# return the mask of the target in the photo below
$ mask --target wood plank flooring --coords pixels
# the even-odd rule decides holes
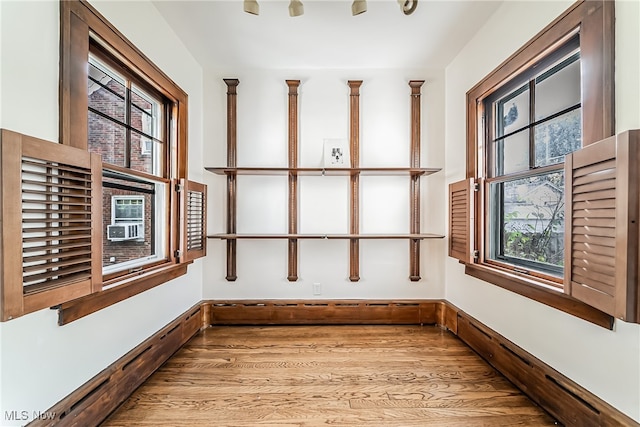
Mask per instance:
[[[470,427],[475,426],[553,426],[555,421],[452,334],[433,326],[278,326],[259,327],[241,326],[237,327],[213,327],[199,333],[193,338],[150,378],[104,422],[102,426],[235,426],[404,426]]]

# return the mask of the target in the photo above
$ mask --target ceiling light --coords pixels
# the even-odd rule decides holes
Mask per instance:
[[[294,17],[296,16],[300,16],[304,14],[304,7],[301,1],[299,0],[291,0],[289,7],[289,12],[290,16]]]
[[[352,6],[352,15],[354,16],[358,15],[367,11],[367,7],[366,0],[354,0]]]
[[[259,5],[257,1],[258,0],[244,0],[244,11],[250,14],[257,15],[259,15]]]
[[[414,12],[417,7],[418,0],[398,0],[398,2],[401,8],[402,12],[406,15],[410,15]]]

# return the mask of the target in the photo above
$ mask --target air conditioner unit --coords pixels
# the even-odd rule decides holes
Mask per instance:
[[[144,229],[142,223],[137,222],[135,223],[124,223],[112,224],[107,226],[107,237],[109,241],[120,241],[140,239],[144,239]]]

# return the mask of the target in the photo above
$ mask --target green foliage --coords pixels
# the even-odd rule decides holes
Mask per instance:
[[[505,214],[504,225],[504,254],[507,256],[559,266],[563,266],[564,258],[563,246],[561,241],[564,224],[564,202],[561,196],[553,206],[535,205],[536,211],[526,216],[527,222],[521,223],[514,221],[520,216],[517,211]]]

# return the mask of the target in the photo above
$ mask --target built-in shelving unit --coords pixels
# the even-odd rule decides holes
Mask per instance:
[[[236,79],[224,79],[227,86],[227,167],[206,167],[207,171],[227,178],[227,223],[226,232],[207,236],[211,238],[227,240],[227,280],[232,281],[237,279],[236,264],[237,241],[243,239],[284,239],[288,241],[288,281],[297,281],[298,240],[305,239],[349,240],[349,253],[350,263],[349,280],[359,281],[359,241],[365,239],[404,239],[409,241],[410,261],[409,279],[413,281],[420,280],[419,262],[420,258],[420,241],[427,239],[436,239],[445,237],[439,234],[421,233],[420,218],[420,178],[439,172],[439,168],[420,168],[420,91],[424,81],[413,80],[408,83],[411,88],[411,130],[410,167],[359,167],[359,101],[361,80],[348,80],[350,91],[349,143],[351,165],[346,168],[321,168],[299,167],[298,162],[298,94],[299,80],[287,80],[288,92],[288,167],[238,167],[236,163],[237,151],[237,87],[240,82]],[[236,229],[236,179],[238,175],[251,175],[266,176],[271,175],[288,176],[288,232],[281,234],[237,234]],[[298,234],[298,189],[297,180],[299,176],[348,176],[350,181],[349,202],[349,234]],[[359,192],[359,176],[406,176],[410,178],[410,230],[405,234],[363,234],[359,232]]]

